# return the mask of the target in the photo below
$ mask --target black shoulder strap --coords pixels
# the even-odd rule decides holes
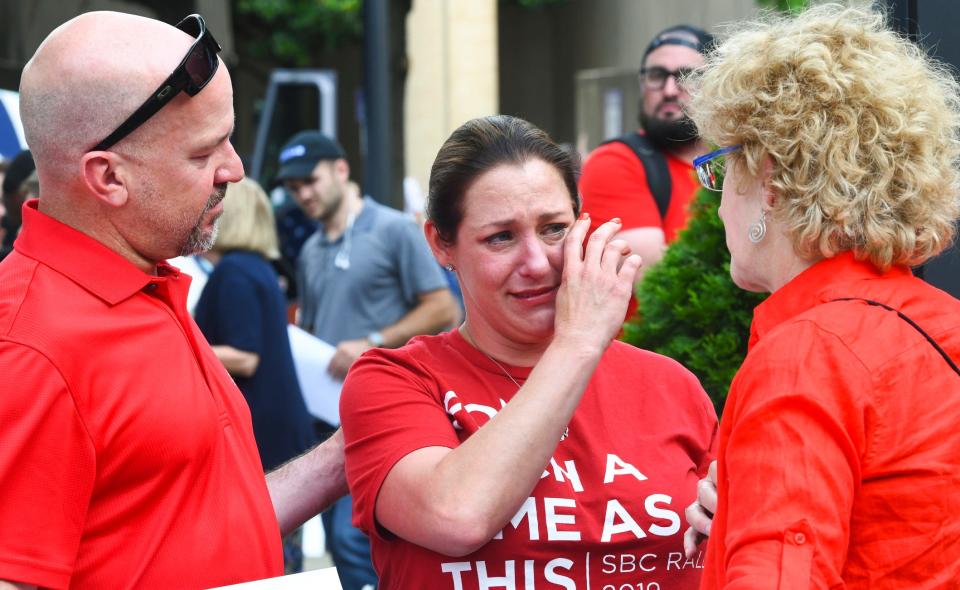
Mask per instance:
[[[922,335],[937,351],[944,359],[954,372],[960,375],[960,369],[936,341],[930,336],[917,324],[911,319],[900,311],[885,304],[864,298],[849,297],[847,298],[839,298],[831,301],[862,301],[874,306],[880,307],[889,311],[895,312],[899,317],[910,325]]]
[[[648,187],[656,203],[660,214],[661,220],[665,219],[670,203],[672,184],[666,159],[662,152],[655,148],[646,137],[636,132],[632,132],[604,143],[620,142],[625,144],[632,149],[640,161],[645,171]]]

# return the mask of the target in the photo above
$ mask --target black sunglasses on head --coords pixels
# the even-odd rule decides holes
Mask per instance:
[[[206,86],[216,73],[219,62],[217,55],[222,49],[205,25],[203,18],[197,14],[191,14],[175,25],[180,30],[196,38],[183,59],[173,72],[133,114],[105,139],[96,145],[92,151],[105,150],[118,142],[139,127],[182,91],[193,97]]]

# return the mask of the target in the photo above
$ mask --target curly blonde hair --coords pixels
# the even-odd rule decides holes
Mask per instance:
[[[887,28],[885,15],[869,9],[825,3],[793,17],[767,15],[752,23],[736,23],[736,31],[718,46],[695,79],[691,115],[705,140],[721,145],[743,145],[731,163],[758,178],[766,156],[773,162],[770,186],[778,197],[773,213],[787,231],[799,256],[812,260],[850,250],[884,270],[893,265],[918,265],[943,250],[953,241],[960,188],[958,172],[960,113],[960,87],[948,68],[926,56],[921,49]]]

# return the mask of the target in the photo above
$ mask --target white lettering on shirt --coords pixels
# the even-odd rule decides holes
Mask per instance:
[[[624,533],[631,533],[637,538],[644,538],[647,536],[618,500],[612,499],[607,502],[607,506],[601,538],[601,542],[605,543],[610,542],[613,535]],[[620,522],[615,524],[615,518],[619,518]]]
[[[604,480],[604,484],[612,483],[617,475],[633,475],[639,482],[649,479],[640,472],[637,468],[621,459],[616,454],[608,453],[607,458]]]
[[[441,571],[445,573],[450,573],[453,577],[453,582],[454,590],[463,590],[463,584],[461,574],[471,570],[472,566],[470,562],[450,562],[446,563],[441,563]]]
[[[551,457],[550,462],[550,467],[556,481],[562,483],[568,479],[570,480],[573,489],[577,492],[583,492],[584,490],[574,461],[570,460],[564,461],[564,467],[560,467],[556,460]]]
[[[673,500],[670,496],[663,494],[652,494],[646,498],[644,505],[647,512],[651,517],[668,520],[672,523],[668,527],[652,524],[649,528],[650,533],[659,536],[669,536],[674,534],[680,530],[680,520],[679,516],[675,511],[661,508],[657,506],[658,502],[668,504]]]
[[[576,508],[576,501],[572,499],[558,498],[544,498],[545,514],[545,519],[548,541],[579,541],[581,537],[580,531],[562,531],[558,530],[558,525],[576,525],[576,518],[574,514],[557,514],[556,510],[561,507],[572,508]]]
[[[477,570],[478,582],[480,590],[490,590],[493,588],[504,588],[508,590],[516,590],[515,579],[515,563],[512,559],[505,561],[505,572],[503,577],[489,577],[487,573],[486,561],[477,561]]]
[[[556,569],[561,568],[569,571],[573,565],[573,560],[562,558],[557,558],[548,562],[545,568],[545,577],[547,581],[561,586],[566,590],[576,590],[576,583],[570,578],[556,573]]]
[[[517,512],[511,519],[510,524],[516,529],[526,515],[528,522],[529,540],[534,541],[539,540],[539,526],[536,502],[536,497],[528,497]],[[493,539],[503,539],[503,532],[501,529]]]

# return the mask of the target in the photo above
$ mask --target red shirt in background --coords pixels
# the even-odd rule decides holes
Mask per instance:
[[[884,274],[847,253],[814,264],[756,308],[749,354],[733,382],[721,424],[718,482],[719,502],[710,537],[703,588],[747,589],[768,588],[926,589],[959,587],[960,565],[960,378],[921,334],[894,313],[859,301],[831,302],[837,298],[856,297],[882,302],[906,314],[938,342],[955,361],[960,359],[960,301],[912,276],[907,268],[895,268]]]
[[[279,575],[283,572],[279,530],[259,460],[247,404],[185,310],[189,278],[162,264],[159,276],[147,275],[99,242],[37,211],[37,200],[24,205],[24,224],[13,253],[0,264],[0,374],[4,375],[0,407],[0,483],[0,579],[53,588],[205,588]]]
[[[649,189],[645,171],[639,159],[630,147],[621,142],[612,142],[597,147],[585,162],[579,184],[582,200],[582,209],[591,214],[591,233],[603,223],[615,217],[621,217],[623,230],[645,227],[657,227],[663,229],[667,245],[675,240],[678,232],[687,225],[689,205],[699,187],[692,164],[664,151],[671,180],[671,192],[670,203],[665,218],[661,218],[657,205]],[[636,300],[634,295],[630,301],[627,318],[632,317],[636,311]]]

